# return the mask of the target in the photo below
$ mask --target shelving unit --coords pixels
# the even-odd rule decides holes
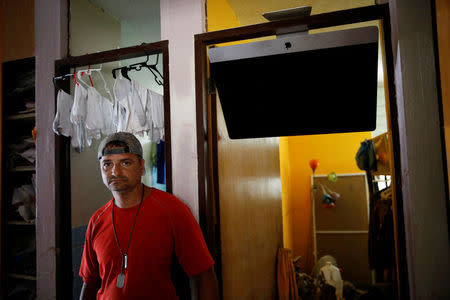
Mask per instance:
[[[2,85],[2,162],[1,166],[2,174],[1,207],[1,275],[0,299],[36,299],[36,231],[35,220],[36,204],[34,179],[35,175],[35,142],[32,135],[32,131],[35,126],[35,113],[34,109],[35,89],[34,85],[35,79],[35,58],[28,58],[19,60],[2,63],[3,80]]]
[[[8,276],[9,277],[17,279],[30,280],[35,281],[36,279],[36,277],[34,276],[25,275],[19,274],[9,273]]]
[[[6,120],[13,120],[30,119],[35,119],[35,114],[33,111],[32,113],[16,114],[17,115],[8,116],[7,115]]]

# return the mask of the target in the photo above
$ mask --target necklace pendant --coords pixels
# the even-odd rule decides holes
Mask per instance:
[[[128,260],[128,255],[126,254],[124,254],[122,258],[122,269],[126,269],[127,268]]]
[[[125,275],[124,273],[120,273],[117,278],[117,280],[116,284],[117,288],[122,288],[124,287]]]

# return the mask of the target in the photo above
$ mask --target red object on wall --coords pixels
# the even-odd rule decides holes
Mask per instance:
[[[319,161],[316,159],[311,159],[309,162],[309,164],[313,172],[315,172],[315,171],[319,164]]]

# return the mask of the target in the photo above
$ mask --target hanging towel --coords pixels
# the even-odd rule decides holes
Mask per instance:
[[[291,250],[284,248],[279,248],[277,255],[277,274],[278,296],[278,300],[299,300],[298,290],[295,277],[295,273],[293,264],[292,259],[292,254]]]

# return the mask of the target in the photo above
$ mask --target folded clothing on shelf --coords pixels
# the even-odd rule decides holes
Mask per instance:
[[[17,209],[20,215],[25,221],[30,222],[35,219],[36,211],[36,197],[35,190],[33,186],[29,184],[25,184],[15,188],[13,194],[12,203]]]

